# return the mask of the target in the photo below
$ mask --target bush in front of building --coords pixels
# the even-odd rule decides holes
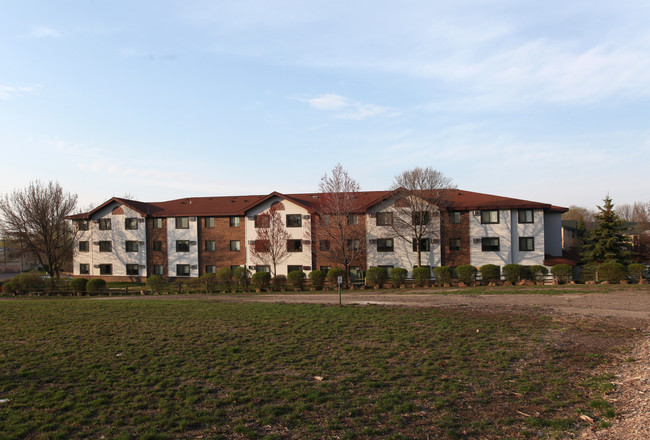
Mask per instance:
[[[308,277],[313,287],[318,290],[322,290],[324,286],[325,280],[327,276],[327,275],[324,271],[318,270],[313,270],[309,273]]]
[[[615,262],[607,262],[599,265],[597,270],[598,276],[599,281],[606,281],[610,283],[618,283],[623,280],[627,278],[627,269],[623,264]]]
[[[305,273],[301,270],[296,270],[288,273],[287,279],[291,286],[296,290],[302,290],[304,283],[305,277]]]
[[[573,269],[570,265],[564,264],[558,264],[551,267],[551,273],[554,277],[559,283],[568,283],[572,278],[573,273]]]
[[[450,267],[445,266],[441,266],[433,269],[434,276],[439,284],[450,284],[452,279],[452,271]]]
[[[429,281],[431,276],[430,269],[427,267],[414,267],[412,273],[412,275],[415,285],[419,287],[425,287]]]
[[[522,280],[530,279],[530,270],[526,267],[519,264],[508,264],[503,267],[503,273],[506,280],[514,284],[515,284]]]
[[[390,280],[392,288],[398,288],[403,285],[404,285],[408,275],[408,271],[406,269],[397,267],[399,268],[392,268],[390,271]]]
[[[223,267],[217,271],[216,275],[217,279],[217,282],[227,290],[230,289],[231,283],[232,285],[233,275],[231,269],[228,267]]]
[[[532,280],[538,283],[543,282],[544,282],[549,271],[548,270],[545,266],[541,265],[534,265],[529,267],[529,269],[530,275]]]
[[[271,282],[272,283],[272,287],[274,290],[281,291],[285,289],[286,289],[287,281],[287,277],[284,275],[281,274],[274,276]]]
[[[461,265],[456,268],[456,273],[458,277],[460,282],[469,285],[475,281],[478,270],[475,266],[467,264],[468,265]]]
[[[491,264],[486,264],[481,267],[480,270],[482,280],[488,282],[495,282],[501,280],[501,270],[499,266]]]
[[[5,294],[13,294],[20,293],[20,285],[17,280],[16,277],[13,278],[3,283],[2,288],[2,292]]]
[[[86,286],[88,282],[88,279],[84,278],[74,278],[74,279],[70,281],[70,287],[75,294],[86,291]]]
[[[388,278],[388,274],[386,268],[380,267],[372,267],[367,270],[366,277],[366,285],[373,287],[381,288]]]
[[[345,281],[345,270],[341,268],[330,268],[327,274],[327,277],[332,286],[337,286],[338,284],[338,277],[341,276]]]
[[[168,285],[167,280],[163,276],[159,275],[152,275],[146,279],[146,284],[153,293],[158,294],[162,292]]]
[[[235,283],[238,288],[245,289],[247,288],[250,277],[250,273],[248,269],[242,266],[239,266],[233,270],[233,278]]]
[[[204,287],[206,293],[213,293],[218,283],[217,277],[215,273],[204,273],[199,279],[201,283]]]
[[[271,278],[271,274],[268,272],[257,272],[252,275],[251,280],[252,285],[257,289],[263,290],[268,288],[270,283]]]
[[[96,278],[88,281],[86,285],[86,290],[89,294],[96,293],[101,293],[106,287],[106,281],[102,279],[98,278]]]
[[[637,263],[633,263],[628,266],[628,273],[629,275],[634,281],[639,282],[642,280],[645,275],[646,271],[646,266],[643,264]]]

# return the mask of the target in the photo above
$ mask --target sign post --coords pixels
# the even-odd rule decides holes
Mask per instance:
[[[342,276],[338,276],[337,279],[338,283],[339,299],[339,304],[340,306],[342,302],[341,299],[341,290],[342,286],[343,278]]]

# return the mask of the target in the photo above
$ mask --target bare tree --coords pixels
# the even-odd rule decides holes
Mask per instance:
[[[315,235],[319,241],[318,245],[319,253],[345,270],[346,284],[348,279],[350,266],[359,261],[365,254],[366,231],[364,215],[365,211],[359,196],[360,184],[347,173],[340,163],[332,169],[331,174],[324,174],[320,181],[318,201],[315,207],[316,217],[315,222],[316,228]]]
[[[3,230],[5,235],[21,242],[25,248],[36,256],[49,275],[59,277],[61,269],[72,254],[73,233],[65,217],[73,213],[77,202],[77,195],[65,193],[58,182],[50,181],[46,186],[37,180],[22,190],[15,190],[11,195],[7,194],[0,201],[0,212],[3,218]]]
[[[254,261],[261,264],[268,265],[272,270],[272,276],[275,276],[277,272],[277,266],[287,259],[290,255],[288,248],[288,241],[291,237],[282,221],[282,217],[278,209],[279,204],[274,204],[266,211],[258,215],[256,220],[257,236],[255,241],[255,245],[251,247],[251,255]]]
[[[575,205],[571,205],[566,213],[562,214],[562,220],[574,220],[585,223],[594,221],[595,211],[591,210],[587,208]]]
[[[396,191],[397,199],[393,207],[395,213],[392,223],[393,230],[401,238],[407,241],[413,241],[417,252],[417,266],[421,266],[422,252],[427,240],[439,238],[440,226],[440,211],[446,207],[445,190],[455,188],[451,179],[447,177],[441,172],[430,167],[418,167],[407,170],[396,176],[391,189]]]
[[[615,211],[618,215],[623,219],[628,222],[633,222],[641,224],[643,226],[650,224],[650,203],[638,202],[634,202],[632,205],[628,204],[618,205]]]

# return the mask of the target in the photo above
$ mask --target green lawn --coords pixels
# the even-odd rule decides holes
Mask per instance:
[[[615,412],[602,396],[611,386],[606,366],[634,337],[633,331],[595,321],[568,319],[562,321],[541,315],[482,313],[462,310],[262,304],[226,304],[198,299],[176,300],[103,300],[65,298],[0,301],[0,399],[11,399],[0,404],[0,439],[103,438],[205,438],[316,439],[487,438],[491,439],[558,438],[587,426],[579,417],[583,412],[604,425]]]

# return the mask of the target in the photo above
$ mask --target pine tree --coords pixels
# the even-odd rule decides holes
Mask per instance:
[[[631,256],[630,245],[628,237],[623,234],[626,231],[625,222],[613,211],[614,205],[608,194],[604,200],[604,206],[598,206],[599,213],[594,217],[597,223],[597,227],[589,232],[582,250],[582,258],[589,265],[596,265],[607,262],[615,262],[628,265],[631,261]]]

